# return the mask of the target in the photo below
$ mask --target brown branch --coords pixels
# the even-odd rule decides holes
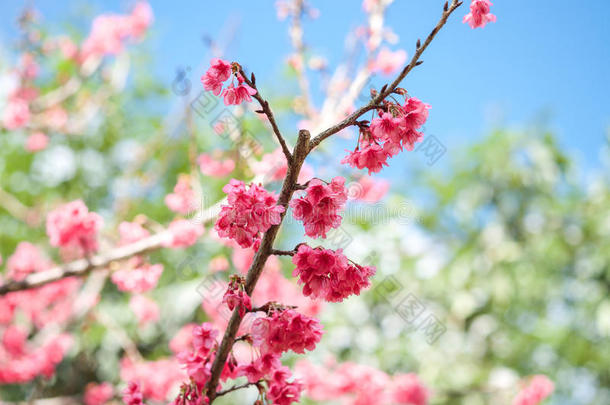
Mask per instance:
[[[284,218],[291,198],[295,190],[295,185],[303,163],[310,149],[309,146],[310,136],[309,132],[301,129],[294,151],[292,160],[289,164],[286,176],[284,180],[278,200],[278,205],[282,206],[286,209],[281,215],[281,219],[279,224],[271,226],[263,236],[260,246],[248,271],[246,278],[245,292],[251,296],[255,286],[262,272],[264,265],[269,257],[272,253],[273,248],[272,246]],[[211,404],[217,395],[216,389],[220,376],[228,355],[233,345],[239,327],[242,319],[237,308],[235,309],[230,319],[212,365],[210,378],[206,386],[207,395]]]
[[[251,386],[256,385],[257,387],[260,383],[260,381],[256,381],[258,382],[249,382],[238,385],[233,386],[225,390],[217,392],[216,397],[225,395],[231,392]]]
[[[113,249],[107,252],[96,255],[88,259],[81,259],[43,271],[31,274],[21,281],[10,281],[0,285],[0,296],[10,292],[23,290],[39,286],[71,276],[84,276],[94,269],[108,266],[111,262],[126,259],[135,255],[159,248],[161,247],[162,243],[168,235],[166,230],[141,240],[135,243]]]
[[[445,24],[450,16],[462,3],[461,1],[453,0],[451,5],[446,4],[441,17],[439,21],[421,46],[418,46],[410,62],[401,72],[394,81],[375,97],[371,101],[370,103],[360,108],[339,123],[325,130],[316,136],[312,140],[310,144],[310,151],[320,144],[322,141],[336,133],[356,123],[357,119],[368,111],[372,110],[383,100],[392,93],[413,68],[419,64],[419,59],[423,53],[430,44],[440,30]]]
[[[241,67],[239,67],[239,73],[242,77],[247,85],[251,87],[256,90],[256,94],[252,96],[258,101],[261,106],[263,112],[267,117],[273,129],[273,131],[280,145],[289,165],[291,164],[292,160],[292,156],[284,138],[283,137],[277,124],[273,113],[270,107],[268,102],[260,94],[260,92],[256,86],[254,76],[252,76],[252,80],[248,79],[245,73]]]

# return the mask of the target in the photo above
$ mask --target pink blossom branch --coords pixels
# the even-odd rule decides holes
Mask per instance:
[[[167,232],[163,231],[129,245],[118,247],[107,252],[96,255],[88,259],[79,259],[66,264],[54,267],[50,269],[35,273],[30,274],[21,281],[10,281],[0,285],[0,295],[15,291],[19,291],[36,287],[68,277],[75,276],[84,276],[94,269],[106,267],[112,262],[126,259],[135,255],[144,253],[148,251],[160,248],[163,242],[168,236]]]
[[[278,198],[278,204],[286,209],[281,215],[281,219],[279,225],[272,225],[263,236],[260,246],[248,271],[246,278],[245,290],[247,294],[251,295],[261,274],[268,257],[272,254],[274,241],[287,211],[290,200],[295,190],[295,185],[302,166],[309,150],[310,133],[306,130],[301,130],[291,160],[288,165],[287,173]],[[211,375],[206,386],[207,394],[211,404],[217,395],[216,390],[221,373],[229,353],[234,343],[242,318],[237,308],[232,314],[217,352],[211,370]]]
[[[409,64],[405,66],[401,72],[389,86],[387,86],[372,99],[370,103],[360,108],[339,123],[325,130],[313,138],[310,144],[310,151],[317,146],[324,140],[349,126],[354,125],[360,116],[373,109],[383,100],[393,92],[412,69],[422,63],[419,59],[423,53],[430,44],[440,30],[445,24],[450,16],[458,7],[462,5],[462,1],[453,0],[450,6],[448,2],[444,6],[442,15],[439,21],[422,45],[418,39],[415,52]]]
[[[309,131],[301,129],[292,157],[288,160],[289,151],[287,155],[288,168],[277,203],[286,209],[281,215],[279,224],[271,226],[263,236],[260,246],[248,271],[246,278],[245,290],[247,294],[251,296],[265,264],[269,256],[281,251],[273,249],[273,244],[286,213],[291,198],[297,187],[297,179],[306,157],[320,142],[343,129],[354,124],[359,117],[366,112],[377,107],[379,103],[393,92],[398,85],[411,70],[420,63],[419,58],[446,22],[448,18],[462,3],[456,0],[450,5],[446,3],[440,20],[422,46],[418,39],[417,50],[411,61],[401,72],[388,88],[387,86],[366,106],[362,107],[340,123],[324,131],[311,141]],[[211,375],[204,389],[210,405],[219,394],[216,390],[219,382],[220,375],[235,341],[242,318],[237,307],[233,312],[215,356],[211,369]],[[257,92],[256,97],[268,117],[272,114],[268,104]],[[253,80],[249,82],[241,68],[240,72],[248,85],[253,86]]]
[[[277,139],[281,146],[283,152],[287,160],[288,164],[290,164],[292,160],[292,156],[284,138],[283,137],[277,124],[273,113],[269,105],[268,101],[263,98],[260,94],[260,92],[256,86],[255,79],[253,73],[250,79],[249,79],[241,67],[239,67],[239,72],[246,84],[256,90],[256,94],[252,96],[258,101],[262,109],[263,110],[257,110],[257,112],[261,112],[266,115],[272,127],[274,133]]]

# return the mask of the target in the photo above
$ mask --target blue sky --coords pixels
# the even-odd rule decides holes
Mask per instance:
[[[558,135],[563,145],[578,156],[584,167],[599,167],[598,156],[610,123],[610,81],[608,77],[610,62],[610,1],[590,0],[585,3],[550,0],[497,0],[492,8],[499,21],[481,30],[472,30],[460,21],[466,10],[465,4],[423,56],[424,64],[413,72],[403,84],[410,93],[433,105],[427,130],[441,140],[451,150],[479,137],[497,124],[521,127],[545,117],[548,124]],[[208,57],[202,37],[208,35],[217,36],[229,26],[237,26],[236,37],[227,53],[227,57],[238,60],[256,72],[258,81],[278,89],[282,88],[281,62],[290,51],[286,23],[277,20],[273,1],[181,1],[151,0],[156,19],[149,46],[156,52],[154,70],[160,79],[170,85],[178,66],[191,66],[194,81],[201,73],[200,62]],[[343,55],[345,33],[365,21],[359,0],[313,1],[321,13],[320,17],[305,24],[305,40],[313,51],[327,57],[332,65]],[[417,37],[425,37],[438,19],[442,0],[397,0],[390,8],[388,24],[400,37],[400,41],[393,49],[403,48],[411,55]],[[83,10],[82,1],[38,0],[35,3],[47,22],[58,24],[67,18],[76,19]],[[14,37],[14,20],[23,1],[4,1],[0,7],[0,35],[4,45]],[[119,12],[128,9],[129,2],[114,0],[93,0],[85,7],[93,15],[98,12]],[[86,28],[91,17],[81,18],[76,20]]]

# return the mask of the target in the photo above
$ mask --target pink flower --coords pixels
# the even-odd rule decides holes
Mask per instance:
[[[251,363],[242,365],[238,367],[237,376],[245,376],[249,382],[254,382],[258,381],[267,375],[269,375],[276,369],[281,368],[280,355],[273,353],[265,353]]]
[[[47,147],[49,140],[48,136],[41,132],[35,132],[28,137],[26,141],[25,147],[27,151],[31,152],[35,152],[43,150]]]
[[[430,394],[427,388],[422,384],[417,375],[413,373],[397,375],[394,378],[392,386],[392,393],[391,395],[394,402],[398,404],[423,405],[427,405]]]
[[[103,224],[103,219],[96,213],[90,212],[82,200],[75,200],[56,209],[47,215],[46,229],[52,246],[67,248],[73,247],[78,249],[81,254],[88,254],[98,250],[97,234]]]
[[[351,295],[359,295],[361,290],[370,286],[370,279],[375,273],[375,267],[354,265],[349,262],[340,249],[336,251],[320,248],[313,249],[305,244],[301,244],[292,259],[295,266],[293,276],[299,277],[299,284],[303,284],[303,295],[315,298],[322,298],[330,302],[339,302]]]
[[[403,121],[400,117],[395,117],[390,113],[385,112],[380,117],[373,119],[370,126],[370,133],[378,140],[383,141],[396,138],[402,130],[402,125]]]
[[[225,105],[239,105],[244,101],[251,102],[252,100],[251,96],[256,94],[258,92],[248,85],[244,83],[244,79],[239,75],[237,75],[238,83],[236,88],[232,82],[228,87],[223,90],[222,96],[224,97],[224,101]]]
[[[143,326],[149,323],[153,323],[159,320],[160,311],[158,306],[156,302],[142,295],[133,295],[129,302],[129,306],[136,316],[138,320],[139,326]]]
[[[163,242],[163,246],[175,248],[188,247],[194,245],[204,232],[204,228],[201,224],[197,224],[187,220],[176,220],[169,224],[168,230],[169,234],[168,239]]]
[[[25,99],[18,97],[12,97],[7,103],[2,115],[2,122],[4,127],[9,130],[13,130],[21,128],[27,125],[30,119],[30,113],[28,103]]]
[[[114,389],[112,385],[108,382],[104,382],[100,384],[88,384],[84,396],[84,401],[85,405],[102,405],[106,403],[112,399],[114,393]]]
[[[135,5],[131,12],[130,19],[131,31],[131,35],[137,38],[143,36],[151,24],[154,19],[152,9],[149,4],[145,1],[138,1]]]
[[[282,311],[274,311],[271,316],[256,319],[252,325],[251,332],[254,346],[259,347],[262,353],[273,353],[280,354],[289,350],[302,354],[307,350],[313,350],[322,337],[322,327],[316,319],[305,316],[291,309],[287,309]]]
[[[119,242],[119,246],[123,246],[131,244],[150,236],[150,232],[137,223],[133,222],[122,221],[119,225],[118,229],[120,238]]]
[[[496,22],[496,16],[490,13],[490,7],[494,4],[489,0],[472,0],[470,7],[470,13],[463,17],[463,23],[467,23],[473,28],[483,28],[489,22]]]
[[[246,248],[252,246],[260,238],[260,234],[265,232],[273,225],[279,224],[281,220],[281,214],[285,211],[284,207],[277,205],[277,197],[254,183],[247,188],[244,182],[233,179],[222,189],[228,195],[228,205],[223,205],[215,226],[219,236],[235,240],[240,246]]]
[[[8,278],[17,281],[21,281],[28,275],[31,273],[43,270],[49,267],[50,263],[44,258],[37,247],[27,242],[20,242],[12,256],[9,257],[6,265]]]
[[[243,284],[238,281],[238,279],[232,279],[223,297],[222,302],[226,304],[231,311],[235,308],[238,308],[240,316],[243,318],[246,312],[252,309],[252,305],[250,297],[246,293],[243,288]]]
[[[136,293],[142,293],[151,290],[156,286],[163,271],[163,264],[154,264],[144,263],[141,258],[136,256],[127,261],[125,267],[113,272],[111,278],[112,281],[117,287],[121,291]]]
[[[537,405],[553,393],[554,389],[554,384],[549,378],[543,375],[534,375],[531,379],[528,385],[520,391],[513,401],[513,405]]]
[[[405,104],[401,107],[405,114],[404,118],[405,126],[409,129],[418,129],[426,123],[429,114],[428,110],[432,107],[428,104],[424,103],[415,97],[411,97],[405,101]]]
[[[273,371],[271,376],[267,381],[269,388],[267,395],[273,404],[282,405],[289,405],[296,402],[299,402],[300,397],[303,387],[299,380],[287,381],[291,379],[292,375],[288,367],[281,367]]]
[[[177,183],[174,188],[174,192],[169,194],[165,198],[165,204],[173,211],[184,215],[192,212],[199,207],[197,207],[197,197],[190,185],[190,179],[188,175],[180,175]]]
[[[211,156],[207,154],[201,154],[198,158],[198,163],[201,171],[204,175],[218,178],[227,176],[229,174],[234,170],[235,166],[235,162],[230,159],[216,159]]]
[[[169,394],[174,392],[174,389],[187,377],[183,370],[181,370],[180,363],[175,359],[162,358],[154,361],[142,361],[134,362],[125,356],[121,361],[120,366],[120,376],[123,381],[137,382],[136,387],[131,389],[133,400],[141,400],[133,404],[142,404],[144,399],[149,399],[155,403],[165,402]]]
[[[390,75],[399,69],[405,64],[407,57],[407,53],[403,50],[399,50],[395,52],[390,51],[387,47],[383,47],[379,52],[370,69],[374,72],[380,72],[385,75]]]
[[[214,95],[220,95],[224,81],[228,80],[231,75],[232,69],[231,64],[218,58],[214,58],[210,62],[211,66],[205,74],[201,77],[201,81],[206,91],[212,91]]]
[[[387,160],[389,156],[382,146],[376,143],[361,142],[360,146],[356,150],[349,153],[340,163],[346,163],[353,167],[360,169],[368,168],[368,174],[380,172],[384,165],[388,167]]]
[[[211,323],[205,322],[200,325],[193,328],[192,333],[192,344],[194,349],[200,354],[204,356],[210,353],[217,343],[217,340],[219,332],[215,329]]]
[[[129,381],[127,388],[123,392],[123,400],[126,405],[139,405],[143,404],[143,396],[138,383],[133,381]]]
[[[347,199],[347,191],[344,186],[345,180],[343,177],[334,177],[329,185],[325,184],[320,179],[314,179],[310,181],[304,197],[292,200],[289,204],[293,210],[293,216],[297,219],[303,221],[306,235],[313,237],[326,237],[326,232],[333,228],[340,227],[342,217],[338,213],[344,206]]]

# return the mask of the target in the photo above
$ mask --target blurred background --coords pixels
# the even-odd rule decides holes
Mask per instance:
[[[346,176],[350,197],[341,228],[323,244],[344,250],[350,259],[378,267],[371,289],[340,304],[302,304],[322,320],[326,333],[318,349],[305,358],[317,368],[356,363],[391,375],[413,372],[432,390],[431,404],[509,404],[526,376],[545,373],[556,385],[548,404],[610,404],[610,197],[609,104],[610,28],[606,22],[610,4],[597,0],[585,3],[513,0],[492,5],[498,21],[476,31],[461,22],[467,5],[458,10],[422,57],[425,63],[411,72],[401,86],[433,107],[424,129],[426,146],[393,158],[389,167],[372,176],[339,164],[345,149],[353,148],[357,134],[346,130],[313,155],[308,164],[317,177]],[[82,53],[96,15],[130,13],[135,1],[3,1],[0,5],[0,106],[4,111],[16,86],[16,70],[35,91],[27,125],[4,125],[0,131],[0,252],[5,270],[20,241],[35,244],[51,262],[65,261],[48,243],[44,225],[45,215],[59,204],[81,198],[106,220],[100,250],[114,249],[121,221],[138,222],[154,233],[176,218],[163,200],[185,174],[206,209],[223,198],[222,188],[229,178],[264,180],[268,189],[277,190],[275,142],[265,123],[243,106],[228,110],[202,95],[200,79],[213,56],[237,61],[257,77],[257,84],[271,104],[291,145],[299,128],[319,129],[339,120],[343,112],[367,102],[370,88],[378,89],[395,77],[376,65],[381,49],[413,55],[416,39],[426,37],[443,8],[440,1],[397,0],[377,15],[357,1],[308,2],[296,18],[288,2],[149,2],[155,18],[143,34],[129,40],[115,51],[87,60],[74,55]],[[70,334],[73,342],[51,378],[36,377],[19,383],[2,381],[0,396],[5,401],[58,397],[80,402],[87,384],[106,381],[118,387],[131,375],[147,376],[145,368],[163,370],[156,385],[169,387],[149,396],[160,403],[176,379],[170,341],[185,323],[209,321],[224,323],[208,292],[202,293],[202,279],[223,282],[251,259],[251,254],[219,243],[211,224],[196,245],[183,250],[158,249],[147,254],[147,259],[166,267],[157,288],[147,294],[159,307],[159,318],[144,324],[130,308],[130,296],[106,280],[111,272],[126,265],[119,261],[84,278],[80,284],[43,304],[49,310],[43,322],[18,316],[7,321],[26,324],[31,341],[52,326]],[[276,298],[288,298],[295,287],[290,261],[283,258],[272,264],[283,277],[266,281],[277,287]],[[287,248],[302,240],[302,227],[289,216],[278,243]],[[85,310],[66,309],[65,304],[88,287],[101,299]],[[231,171],[206,170],[201,155],[234,163]],[[358,393],[326,401],[305,393],[302,403],[337,403],[357,399]],[[43,148],[29,147],[30,137],[41,131],[49,137]],[[243,403],[253,396],[245,393],[218,403]],[[306,370],[302,356],[292,356],[286,362]]]

